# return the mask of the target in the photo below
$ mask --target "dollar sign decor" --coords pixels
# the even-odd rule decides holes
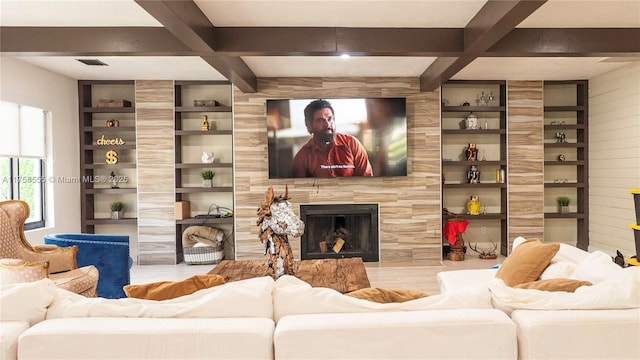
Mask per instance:
[[[118,161],[118,155],[116,151],[114,150],[110,150],[105,153],[106,158],[106,163],[109,164],[116,164]]]

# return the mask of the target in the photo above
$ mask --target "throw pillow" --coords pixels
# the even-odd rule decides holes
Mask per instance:
[[[56,287],[53,281],[49,279],[43,279],[38,281],[5,285],[0,286],[0,321],[28,321],[31,326],[45,319],[46,313],[56,294]]]
[[[224,284],[225,282],[223,277],[219,275],[196,275],[181,281],[167,281],[136,285],[127,285],[123,288],[126,295],[131,298],[136,298],[152,300],[164,300],[176,298],[182,296],[191,294],[197,291],[215,286]]]
[[[539,239],[533,238],[522,243],[514,249],[499,268],[496,274],[496,278],[502,279],[507,286],[514,286],[520,284],[537,280],[558,251],[560,246],[558,243],[546,244],[542,243]]]
[[[529,282],[521,284],[514,286],[514,288],[525,289],[533,289],[538,290],[556,292],[554,291],[574,292],[578,288],[582,286],[590,286],[593,284],[589,282],[571,279],[561,278],[554,278],[556,279],[551,279]]]
[[[412,290],[375,288],[365,288],[344,294],[348,296],[380,303],[398,303],[423,298],[428,296],[428,294],[418,291]]]

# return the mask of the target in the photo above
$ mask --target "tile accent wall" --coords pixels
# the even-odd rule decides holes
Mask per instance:
[[[543,120],[543,81],[507,81],[507,114],[508,124],[507,128],[508,186],[508,237],[510,250],[514,238],[521,236],[528,238],[535,237],[543,239],[544,217],[544,184],[543,173],[544,169]]]
[[[262,246],[258,239],[256,211],[269,186],[273,184],[276,194],[283,193],[287,184],[291,201],[298,215],[300,204],[345,203],[380,203],[380,263],[406,263],[437,264],[441,261],[440,148],[440,136],[439,91],[420,94],[418,78],[271,78],[258,80],[258,93],[244,93],[234,87],[234,134],[236,259],[264,259]],[[408,177],[272,180],[268,180],[267,135],[265,105],[266,99],[283,98],[333,98],[337,97],[407,97],[408,139]],[[290,239],[295,257],[300,258],[299,239]]]
[[[136,81],[135,90],[136,116],[137,170],[138,186],[138,264],[177,264],[177,257],[174,213],[175,191],[174,168],[175,164],[174,115],[174,81]]]

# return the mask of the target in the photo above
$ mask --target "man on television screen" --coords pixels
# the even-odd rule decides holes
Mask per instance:
[[[293,162],[293,177],[319,177],[317,178],[352,176],[373,176],[372,168],[365,149],[358,139],[348,134],[337,133],[335,129],[335,118],[334,109],[328,101],[321,99],[313,101],[306,106],[304,112],[306,127],[311,137],[300,149],[295,156]]]

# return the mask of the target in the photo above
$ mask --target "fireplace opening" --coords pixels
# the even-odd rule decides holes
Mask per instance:
[[[379,262],[378,204],[332,204],[330,205],[300,205],[300,216],[305,225],[305,231],[301,238],[301,259],[345,258],[350,257],[361,257],[366,262]]]

